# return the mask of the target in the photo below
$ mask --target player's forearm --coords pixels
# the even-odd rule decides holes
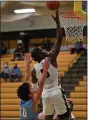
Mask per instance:
[[[47,72],[45,71],[43,71],[42,77],[39,83],[39,87],[43,87],[47,76]]]
[[[56,23],[57,31],[57,38],[62,37],[62,31],[60,23],[60,17],[58,15],[58,19]],[[59,14],[59,13],[58,12],[58,14]],[[59,40],[60,40],[60,39],[59,38]]]
[[[56,48],[56,50],[58,52],[60,51],[61,43],[62,43],[62,29],[60,25],[60,20],[58,20],[57,24],[56,24],[56,27],[57,27],[57,39],[56,42],[55,41],[54,48]],[[59,19],[59,18],[58,18]]]
[[[30,75],[26,75],[25,78],[25,82],[29,82]]]
[[[28,68],[26,68],[25,73],[25,82],[28,82],[30,77],[30,67]]]
[[[60,25],[60,20],[59,23],[57,25],[57,41],[60,42],[61,41],[62,43],[62,29]]]
[[[37,98],[38,100],[42,97],[41,96],[43,89],[45,81],[47,76],[47,72],[45,71],[43,71],[43,74],[41,78],[39,83],[39,87],[37,91]]]
[[[56,41],[53,47],[53,48],[55,52],[55,55],[57,52],[57,55],[60,51],[61,46],[62,42],[62,36],[58,36]]]
[[[57,57],[60,51],[60,49],[62,42],[62,30],[60,24],[59,15],[56,22],[57,32],[57,39],[54,44],[53,48],[50,52],[50,55],[53,61],[56,57]]]

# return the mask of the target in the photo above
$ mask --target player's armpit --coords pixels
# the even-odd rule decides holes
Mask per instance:
[[[38,82],[37,78],[36,77],[36,72],[34,68],[33,68],[31,72],[32,80],[33,85],[34,84]]]

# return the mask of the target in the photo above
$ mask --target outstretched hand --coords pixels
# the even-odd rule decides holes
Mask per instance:
[[[25,64],[25,82],[29,83],[30,73],[30,63],[32,62],[31,55],[30,53],[26,53],[24,56]]]
[[[58,23],[59,25],[59,10],[57,9],[55,13],[56,13],[56,16],[54,16],[52,15],[53,18],[57,25]]]

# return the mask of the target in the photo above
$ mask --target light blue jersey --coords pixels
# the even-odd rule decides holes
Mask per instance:
[[[21,100],[20,107],[20,120],[38,120],[38,113],[34,113],[32,109],[32,100],[26,101]]]

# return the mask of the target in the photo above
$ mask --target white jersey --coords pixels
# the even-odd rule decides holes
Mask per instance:
[[[44,91],[46,89],[50,89],[58,86],[58,69],[54,67],[50,64],[48,71],[48,73],[47,77],[45,81],[44,87]],[[40,79],[41,79],[43,70],[43,65],[41,64],[45,61],[43,59],[40,63],[36,63],[34,66],[36,73],[36,78],[38,79],[38,83]]]
[[[67,113],[67,107],[65,102],[65,98],[64,100],[63,95],[61,89],[61,85],[59,84],[58,86],[59,79],[58,81],[59,77],[58,69],[53,66],[50,64],[48,71],[48,74],[46,79],[45,82],[42,94],[42,95],[43,111],[44,115],[51,115],[55,112],[57,115],[61,115],[65,113],[66,111]],[[36,63],[34,67],[36,71],[36,78],[38,79],[38,83],[40,79],[41,80],[43,69],[43,65],[41,64],[45,61],[43,59],[40,63]],[[38,86],[33,86],[36,88]],[[39,83],[35,84],[37,85]]]

